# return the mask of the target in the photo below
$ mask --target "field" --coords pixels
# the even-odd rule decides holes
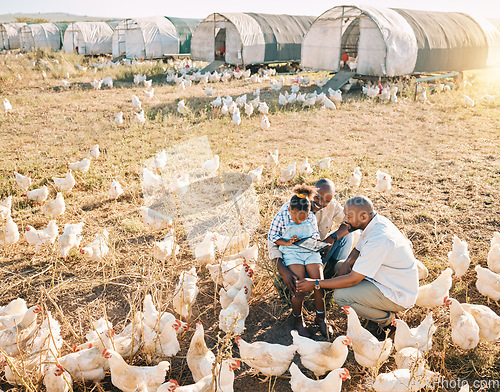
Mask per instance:
[[[449,296],[463,302],[487,305],[499,315],[500,306],[477,291],[475,265],[485,266],[493,232],[500,231],[500,119],[500,69],[466,72],[465,79],[473,85],[428,95],[429,103],[414,101],[411,82],[399,91],[397,104],[368,99],[355,91],[343,95],[343,102],[334,112],[321,107],[278,106],[278,95],[265,81],[255,84],[246,79],[213,84],[215,94],[236,96],[261,88],[261,99],[269,103],[271,128],[267,131],[260,130],[261,115],[243,116],[239,127],[211,107],[200,84],[179,90],[165,82],[167,64],[148,64],[84,71],[77,69],[76,62],[86,65],[83,57],[39,52],[22,56],[0,55],[0,100],[7,98],[14,109],[0,113],[0,201],[13,194],[12,217],[22,232],[20,242],[0,250],[1,306],[18,297],[43,306],[42,319],[48,310],[59,320],[65,341],[61,354],[67,354],[75,344],[83,342],[91,321],[106,316],[118,333],[137,310],[142,310],[142,301],[149,292],[159,309],[172,311],[172,296],[180,272],[197,264],[181,221],[174,224],[181,253],[162,262],[154,258],[152,243],[163,239],[167,231],[155,231],[144,226],[138,208],[145,204],[140,177],[143,164],[160,151],[206,135],[212,152],[220,157],[220,173],[246,173],[265,162],[267,152],[279,149],[279,166],[273,169],[265,167],[262,180],[256,186],[259,219],[249,242],[260,249],[244,340],[291,344],[290,308],[280,299],[273,285],[274,268],[267,257],[266,238],[269,225],[280,205],[289,199],[293,185],[304,182],[312,184],[324,176],[334,180],[337,200],[342,203],[355,194],[348,182],[349,175],[358,165],[363,175],[358,193],[372,198],[377,211],[391,219],[412,242],[415,256],[427,266],[430,273],[424,284],[433,280],[446,268],[453,235],[467,241],[472,264],[464,277],[454,282]],[[65,223],[85,222],[82,245],[89,243],[100,230],[108,229],[111,252],[102,263],[87,261],[76,249],[64,260],[56,248],[46,247],[37,252],[25,240],[21,229],[29,224],[38,229],[46,227],[48,220],[15,183],[14,172],[31,173],[32,189],[48,185],[51,201],[56,193],[51,177],[66,174],[66,162],[76,162],[89,155],[89,148],[98,142],[102,153],[87,173],[76,173],[76,187],[65,195],[66,212],[56,220],[61,232]],[[496,342],[483,342],[466,352],[451,343],[449,310],[443,306],[433,310],[438,327],[431,352],[426,357],[429,368],[441,374],[445,380],[500,380],[500,345]],[[208,270],[198,268],[200,290],[190,322],[203,321],[208,347],[238,356],[238,349],[221,334],[217,326],[220,307]],[[289,374],[263,382],[244,365],[236,372],[235,391],[290,391]],[[324,157],[332,157],[331,167],[281,185],[278,174],[295,161],[299,167],[307,156],[312,165]],[[181,351],[171,361],[170,377],[187,384],[193,382],[185,358],[194,328],[181,335]],[[351,351],[345,366],[353,377],[342,386],[344,391],[369,391],[369,379],[376,374],[358,366]],[[346,315],[333,303],[326,308],[337,335],[346,333]],[[133,80],[133,74],[146,73],[155,88],[155,97],[149,100]],[[378,168],[392,176],[392,190],[382,195],[374,191]],[[415,327],[425,316],[428,310],[416,307],[399,316]],[[146,117],[144,125],[135,122],[132,93],[141,98]],[[75,383],[75,391],[115,390],[108,375],[100,387]],[[91,80],[113,76],[114,89],[93,90]],[[111,200],[108,193],[112,179],[120,181],[125,192],[116,200]],[[184,116],[177,113],[177,102],[183,98],[190,111]],[[124,124],[119,126],[108,119],[123,110]],[[392,356],[377,372],[391,371],[395,366]],[[312,299],[306,303],[307,321],[313,323]],[[140,349],[133,359],[134,365],[147,363]],[[70,73],[71,88],[61,88],[64,73]],[[468,108],[462,100],[465,93],[477,103]],[[459,390],[442,384],[433,391]],[[489,103],[482,98],[486,93],[497,97]],[[192,150],[193,160],[207,152]],[[321,79],[324,73],[310,74],[311,80]],[[17,390],[6,383],[0,384],[1,389]],[[316,86],[308,86],[300,91],[313,92]],[[32,384],[31,390],[43,389]]]

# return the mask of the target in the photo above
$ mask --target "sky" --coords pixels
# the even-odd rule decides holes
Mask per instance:
[[[353,1],[340,2],[317,0],[310,2],[306,0],[214,0],[191,0],[187,1],[177,0],[82,0],[0,0],[0,14],[9,13],[62,12],[81,15],[118,18],[161,15],[165,16],[203,18],[214,12],[250,12],[318,16],[327,10],[337,5],[348,4],[353,4]],[[402,0],[365,0],[355,3],[383,7],[430,10],[435,11],[459,11],[490,18],[500,18],[500,0],[422,0],[418,1]]]

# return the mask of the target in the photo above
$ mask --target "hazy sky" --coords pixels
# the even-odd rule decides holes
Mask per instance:
[[[336,5],[347,4],[354,4],[350,1],[342,2],[319,0],[312,1],[302,0],[213,0],[192,0],[188,1],[176,0],[141,0],[137,1],[123,0],[0,0],[0,14],[21,12],[25,13],[40,12],[63,12],[81,15],[108,17],[118,17],[149,16],[156,15],[203,18],[214,12],[243,12],[247,11],[265,13],[278,13],[317,16]],[[385,7],[446,11],[461,11],[471,13],[490,18],[500,18],[500,0],[421,0],[417,1],[401,0],[366,0],[357,3]]]

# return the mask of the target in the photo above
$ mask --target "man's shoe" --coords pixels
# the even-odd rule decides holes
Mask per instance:
[[[325,337],[332,336],[333,334],[333,328],[328,323],[326,319],[325,318],[325,313],[320,313],[316,312],[315,322],[319,327],[320,333]]]
[[[293,322],[293,329],[297,330],[297,331],[300,336],[309,338],[311,337],[311,333],[310,332],[304,323],[302,316],[303,315],[295,316],[292,312]]]

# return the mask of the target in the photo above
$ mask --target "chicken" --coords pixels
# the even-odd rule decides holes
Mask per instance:
[[[235,359],[224,359],[221,364],[216,364],[215,375],[215,382],[214,380],[215,388],[215,392],[233,392],[234,375],[234,371],[240,367],[240,361]]]
[[[114,121],[117,125],[122,125],[123,123],[123,113],[121,110],[119,113],[114,116],[110,117],[110,120]]]
[[[212,383],[213,376],[214,375],[210,374],[204,377],[194,384],[179,386],[178,382],[172,379],[168,382],[163,384],[158,388],[157,392],[174,392],[172,391],[181,392],[210,392],[210,387]]]
[[[122,357],[116,352],[110,349],[105,349],[101,355],[108,360],[111,373],[111,381],[114,386],[125,392],[134,392],[137,390],[152,391],[156,391],[159,386],[164,382],[166,373],[169,370],[170,366],[169,362],[165,361],[160,362],[157,366],[153,366],[149,367],[145,366],[140,367],[128,365]]]
[[[143,90],[143,91],[147,98],[152,99],[154,96],[154,88],[149,89],[151,90]]]
[[[159,260],[165,260],[173,254],[174,248],[174,244],[175,242],[173,228],[167,234],[164,239],[160,242],[153,242],[154,254],[155,258]],[[179,254],[179,245],[175,244],[175,255]]]
[[[11,315],[23,312],[26,312],[27,308],[25,300],[21,298],[16,298],[18,299],[13,300],[6,305],[1,307],[0,308],[0,316]]]
[[[132,95],[132,103],[135,109],[136,108],[137,110],[141,110],[142,104],[138,97],[134,95]]]
[[[70,88],[71,84],[71,83],[66,80],[62,80],[61,83],[62,87],[65,88]]]
[[[263,164],[255,169],[248,172],[248,174],[251,178],[252,182],[260,182],[261,178],[262,178],[262,174],[264,166]]]
[[[206,267],[209,271],[212,279],[217,285],[221,285],[225,288],[229,288],[237,282],[243,266],[244,259],[242,257],[241,259],[225,260],[221,262],[217,261],[217,263],[213,264],[206,264]]]
[[[72,170],[76,172],[86,172],[89,170],[91,161],[89,158],[85,158],[80,161],[72,163],[67,162],[67,166]]]
[[[85,222],[81,222],[76,224],[65,224],[64,230],[63,234],[59,237],[58,242],[58,247],[61,254],[65,259],[72,248],[78,248],[80,244],[81,240],[81,233]]]
[[[492,310],[488,307],[483,305],[477,305],[465,303],[461,303],[462,308],[473,316],[479,327],[479,338],[486,341],[494,341],[500,338],[500,317]]]
[[[69,191],[73,188],[76,183],[75,179],[72,173],[72,169],[69,169],[65,177],[62,178],[52,177],[55,186],[60,192]]]
[[[197,382],[207,376],[212,374],[212,370],[215,359],[215,355],[206,345],[204,337],[204,329],[202,323],[198,321],[196,328],[196,330],[192,337],[186,357],[188,365],[193,377],[193,381]]]
[[[116,199],[124,192],[121,185],[117,180],[113,179],[113,180],[110,187],[109,194],[112,199]]]
[[[238,280],[236,283],[226,290],[222,287],[219,292],[220,296],[220,301],[222,309],[226,309],[233,301],[236,296],[245,285],[248,289],[245,291],[247,302],[251,295],[251,287],[253,283],[253,271],[248,265],[244,264],[239,274]]]
[[[362,174],[359,167],[356,167],[354,171],[351,174],[349,178],[349,184],[354,188],[355,188],[359,187],[361,180]]]
[[[254,93],[255,96],[257,97],[250,101],[248,103],[252,105],[254,110],[259,108],[260,104],[260,90],[256,90]]]
[[[430,370],[422,369],[416,371],[408,369],[398,369],[389,373],[382,373],[377,376],[372,388],[377,392],[415,392],[427,387],[427,386],[432,385],[432,380],[438,375]]]
[[[305,175],[310,174],[313,172],[313,168],[312,170],[311,166],[308,161],[308,158],[306,157],[304,162],[300,168],[299,169],[299,174],[301,175]]]
[[[291,375],[290,384],[293,392],[340,392],[342,388],[342,382],[350,378],[348,370],[344,368],[336,369],[330,372],[324,379],[318,380],[313,380],[307,377],[303,374],[295,363],[292,363],[289,369]]]
[[[40,207],[40,211],[45,214],[45,215],[54,217],[57,216],[64,214],[65,210],[65,204],[64,199],[61,192],[58,192],[55,199],[53,201],[46,204]]]
[[[54,244],[58,234],[58,227],[55,220],[51,220],[46,228],[42,230],[37,230],[30,225],[26,226],[25,232],[25,236],[27,241],[30,245],[35,246],[35,251],[37,251],[45,244]]]
[[[244,286],[236,296],[231,304],[226,309],[222,309],[219,315],[219,328],[227,333],[231,331],[239,335],[245,330],[245,320],[249,313],[249,307],[247,301],[247,295],[249,288]]]
[[[177,112],[182,115],[188,114],[189,110],[185,104],[184,100],[180,100],[177,104]]]
[[[31,173],[29,173],[26,175],[22,175],[16,172],[14,172],[17,184],[21,188],[25,191],[27,191],[31,185]]]
[[[216,236],[211,232],[207,232],[204,238],[195,248],[195,257],[197,261],[201,264],[209,264],[215,260],[215,244]]]
[[[500,301],[500,274],[495,273],[486,268],[477,265],[475,268],[477,275],[476,287],[481,294],[486,296],[490,298],[495,301]]]
[[[361,366],[370,368],[378,366],[387,360],[392,348],[392,339],[389,338],[384,341],[380,341],[367,330],[363,328],[355,311],[350,306],[344,306],[343,308],[348,318],[347,335],[351,338],[355,359]]]
[[[11,215],[12,200],[12,196],[10,196],[0,203],[0,220],[4,220]]]
[[[418,274],[419,280],[426,279],[428,276],[429,272],[427,268],[422,262],[417,259],[415,259],[416,265],[417,263]]]
[[[7,246],[18,242],[19,238],[19,233],[17,224],[14,222],[10,216],[8,216],[5,224],[1,230],[0,228],[0,245]],[[1,224],[0,227],[1,228]]]
[[[462,308],[460,304],[456,299],[445,297],[444,301],[445,305],[450,306],[450,312],[451,336],[454,344],[465,350],[471,349],[477,346],[479,342],[479,327],[473,316]]]
[[[272,151],[268,151],[266,159],[266,163],[268,167],[272,167],[278,165],[279,151],[277,148],[274,153]]]
[[[179,280],[178,284],[174,293],[173,300],[173,305],[175,310],[182,318],[187,319],[190,315],[192,306],[194,302],[199,291],[197,284],[198,278],[195,267],[193,267],[188,271],[182,271]]]
[[[258,110],[260,114],[266,115],[269,114],[269,110],[268,106],[266,102],[259,102]]]
[[[262,118],[261,123],[261,129],[265,131],[268,131],[270,128],[270,123],[268,118],[265,114]]]
[[[0,347],[4,350],[7,355],[13,356],[17,356],[26,345],[29,339],[34,335],[37,326],[36,322],[37,316],[41,309],[39,305],[28,309],[20,323],[11,328],[0,331]]]
[[[245,262],[250,263],[254,263],[257,261],[258,257],[258,247],[257,245],[253,245],[253,246],[233,255],[224,256],[222,260],[232,260],[239,259],[243,258]],[[251,268],[254,269],[253,265]]]
[[[107,77],[102,80],[102,84],[103,84],[109,88],[113,88],[113,78],[111,77]]]
[[[491,247],[489,251],[487,261],[489,269],[496,273],[500,273],[500,232],[495,232],[493,237],[491,241]]]
[[[424,307],[432,308],[443,304],[443,298],[449,295],[449,291],[451,287],[452,283],[452,278],[453,270],[450,268],[446,268],[440,275],[437,279],[430,283],[426,285],[419,287],[418,294],[416,301],[416,305]]]
[[[102,348],[97,346],[71,353],[58,358],[58,363],[62,365],[65,370],[68,371],[74,380],[90,381],[98,383],[105,377],[105,369],[108,369],[107,361],[102,357]]]
[[[147,188],[152,187],[154,188],[159,187],[159,188],[163,187],[163,183],[162,178],[160,175],[155,174],[147,168],[144,167],[142,171],[142,177],[141,181],[143,188]]]
[[[101,89],[102,85],[102,81],[100,78],[99,80],[95,79],[90,83],[93,88],[97,90],[97,89]]]
[[[286,346],[279,344],[271,344],[266,342],[260,341],[249,343],[238,336],[236,338],[236,342],[239,348],[240,358],[255,371],[262,373],[267,376],[278,376],[283,374],[288,369],[297,349],[295,345]]]
[[[44,202],[47,198],[49,194],[49,192],[47,186],[43,186],[43,187],[29,191],[26,194],[27,198],[34,201],[38,203],[40,203]]]
[[[394,338],[394,345],[397,352],[406,347],[413,347],[417,348],[424,353],[430,351],[432,346],[432,337],[437,328],[434,324],[432,311],[430,312],[418,327],[412,328],[410,329],[406,322],[400,319],[392,319],[392,325],[396,327],[396,330]]]
[[[280,180],[282,183],[289,182],[295,177],[296,171],[296,162],[295,162],[286,169],[282,171],[280,176]]]
[[[205,87],[204,90],[205,92],[207,97],[209,97],[213,96],[213,87]]]
[[[4,98],[3,105],[5,112],[10,111],[12,111],[12,106],[10,102],[7,98]]]
[[[178,174],[174,176],[174,177],[171,184],[171,187],[174,192],[178,194],[186,194],[188,191],[188,187],[190,183],[189,174]]]
[[[47,392],[68,392],[73,390],[72,386],[73,384],[71,376],[61,365],[51,364],[51,365],[45,365],[43,383],[45,386]]]
[[[215,243],[219,252],[223,255],[227,255],[236,253],[248,248],[249,244],[250,236],[246,231],[238,235],[235,233],[229,236],[225,236],[216,232],[213,233],[215,237]]]
[[[352,343],[349,337],[342,335],[337,337],[332,343],[328,342],[319,342],[299,335],[297,331],[293,330],[291,332],[293,343],[297,348],[297,352],[300,356],[302,364],[308,369],[314,372],[316,376],[320,376],[330,371],[341,367],[345,362],[348,354],[348,350],[347,346]]]
[[[456,278],[459,278],[465,274],[469,268],[470,262],[469,252],[467,248],[467,241],[461,241],[455,234],[453,237],[453,246],[452,250],[448,254],[449,263],[450,267],[454,270]]]
[[[143,219],[143,223],[148,227],[158,230],[165,228],[173,228],[173,223],[172,219],[152,209],[143,206],[139,208]]]
[[[202,169],[206,171],[210,174],[214,173],[215,172],[219,169],[219,157],[220,156],[216,155],[214,157],[206,161],[202,164]]]
[[[235,99],[235,103],[236,103],[238,107],[244,107],[245,103],[246,105],[247,98],[247,94],[245,94]]]
[[[164,324],[164,325],[161,329],[159,324],[156,328],[152,328],[148,325],[144,323],[142,334],[144,345],[144,349],[149,361],[155,353],[158,356],[166,356],[168,357],[176,355],[181,348],[177,339],[177,331],[181,326],[180,321],[173,318]]]
[[[135,312],[133,320],[124,328],[120,334],[116,335],[114,330],[105,331],[99,335],[102,337],[96,341],[101,349],[102,347],[102,342],[106,348],[112,348],[120,355],[126,359],[137,352],[141,346],[141,337],[143,333],[143,316],[142,312]]]
[[[144,79],[143,82],[145,88],[147,89],[152,87],[152,80],[148,80]]]
[[[144,111],[145,110],[141,110],[141,111],[137,113],[136,112],[134,116],[136,121],[140,124],[144,124],[146,120],[145,118]]]
[[[425,368],[425,359],[422,353],[418,348],[412,347],[405,347],[398,351],[395,355],[395,359],[396,365],[398,369],[409,369],[414,371],[418,369],[419,370]]]
[[[465,106],[469,107],[473,107],[475,106],[475,102],[471,98],[466,95],[463,96],[463,101],[465,105]]]
[[[377,170],[376,175],[378,183],[377,184],[375,188],[375,191],[382,192],[389,191],[391,188],[391,183],[392,179],[390,175],[379,170]]]
[[[216,99],[210,102],[210,103],[212,106],[217,108],[222,106],[222,100],[220,95],[218,95]]]
[[[320,171],[321,170],[328,170],[330,167],[331,162],[331,158],[329,157],[327,157],[320,160],[317,165]]]
[[[232,119],[232,123],[237,126],[239,126],[241,123],[241,119],[240,112],[239,108],[235,107],[233,112]]]
[[[0,331],[14,328],[22,322],[26,315],[30,312],[36,313],[39,312],[40,306],[36,305],[27,309],[15,314],[7,315],[0,316]]]
[[[249,117],[253,114],[254,110],[254,108],[252,104],[250,103],[245,103],[244,106],[244,110],[245,114]]]
[[[105,228],[102,233],[103,234],[96,233],[94,240],[86,246],[81,248],[80,252],[86,259],[95,261],[99,263],[105,258],[109,251],[109,245],[108,247],[109,239],[109,233]]]
[[[328,90],[328,94],[329,98],[333,101],[333,103],[337,104],[342,102],[342,92],[339,90],[334,90],[330,88]]]

